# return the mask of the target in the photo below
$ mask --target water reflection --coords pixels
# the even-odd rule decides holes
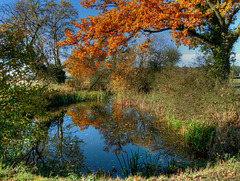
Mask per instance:
[[[121,168],[116,157],[116,155],[133,152],[139,150],[139,154],[144,155],[148,150],[153,154],[161,155],[159,158],[162,165],[166,165],[175,153],[173,149],[169,149],[169,143],[163,142],[163,137],[166,137],[166,133],[159,129],[159,128],[149,116],[148,114],[142,113],[132,108],[127,108],[112,101],[104,105],[98,103],[74,105],[67,109],[66,113],[54,121],[51,125],[48,132],[48,139],[42,143],[42,153],[45,159],[48,163],[62,169],[64,168],[83,169],[94,172],[100,169],[107,171],[118,171],[119,176],[121,173]]]
[[[118,154],[123,151],[123,147],[131,143],[136,146],[143,147],[152,151],[167,151],[168,144],[162,141],[163,132],[157,128],[152,120],[149,116],[131,108],[125,108],[121,105],[112,102],[107,105],[91,105],[93,106],[85,105],[77,105],[68,110],[66,114],[71,116],[71,118],[76,126],[82,131],[86,129],[91,126],[98,130],[102,135],[105,141],[105,146],[104,150],[108,151],[111,149]]]
[[[71,129],[73,125],[66,124],[64,111],[63,113],[56,118],[55,119],[51,124],[51,125],[48,130],[48,139],[44,140],[41,144],[40,147],[40,151],[45,161],[47,162],[48,166],[52,167],[52,168],[64,171],[64,169],[67,170],[73,170],[77,171],[83,169],[84,167],[84,159],[82,147],[84,146],[84,141],[78,137],[73,135],[75,134],[74,133],[72,129]]]

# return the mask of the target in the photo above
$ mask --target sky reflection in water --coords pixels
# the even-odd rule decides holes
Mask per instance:
[[[113,102],[109,102],[108,104],[102,105],[97,103],[73,105],[60,117],[52,123],[48,133],[48,140],[43,145],[43,155],[48,162],[60,167],[77,169],[81,169],[85,172],[89,171],[94,172],[101,169],[105,171],[112,171],[112,169],[116,169],[118,175],[121,175],[122,170],[115,154],[131,156],[131,151],[134,153],[138,151],[140,155],[146,162],[146,153],[150,151],[154,158],[155,157],[160,154],[159,164],[163,166],[167,166],[169,160],[174,157],[176,159],[182,160],[181,156],[176,157],[176,153],[172,150],[175,146],[170,143],[163,142],[162,140],[168,140],[169,135],[164,131],[159,129],[159,125],[154,121],[152,121],[148,114],[144,114],[139,111],[132,108],[127,108]]]

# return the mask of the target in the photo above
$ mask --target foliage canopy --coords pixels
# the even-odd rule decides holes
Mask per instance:
[[[143,33],[155,33],[170,30],[172,38],[178,45],[182,44],[192,48],[200,45],[207,46],[211,51],[214,57],[215,72],[216,76],[224,79],[228,76],[230,68],[230,58],[232,49],[240,34],[240,23],[234,29],[232,24],[236,23],[238,13],[240,9],[240,5],[238,0],[225,0],[221,1],[211,0],[195,0],[197,1],[181,0],[170,1],[162,0],[112,0],[108,1],[104,0],[99,1],[93,0],[84,0],[79,3],[86,8],[96,8],[99,12],[98,16],[89,16],[81,20],[76,26],[79,29],[75,35],[68,31],[64,32],[67,38],[62,42],[62,45],[73,45],[76,51],[77,57],[80,60],[84,59],[89,64],[98,63],[102,60],[98,57],[108,56],[117,51],[117,47],[127,46],[129,40],[138,37]]]

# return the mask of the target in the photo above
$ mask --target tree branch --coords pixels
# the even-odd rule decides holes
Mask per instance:
[[[240,35],[240,22],[237,27],[233,32],[232,34],[232,38],[231,41],[232,45],[236,42]]]
[[[165,29],[157,30],[142,30],[143,32],[147,32],[151,34],[152,33],[157,33],[169,30],[171,30],[171,28],[163,28]]]
[[[203,44],[210,48],[214,48],[214,44],[208,39],[195,31],[196,30],[188,30],[189,33],[191,37],[202,44]]]
[[[216,9],[216,5],[211,1],[213,0],[207,0],[207,2],[211,8],[215,13],[223,29],[225,29],[225,23],[224,19],[221,15],[217,8]]]
[[[238,12],[240,9],[240,5],[239,7],[235,9],[231,15],[230,17],[229,15],[229,18],[227,22],[227,27],[229,27],[231,25],[233,18]]]

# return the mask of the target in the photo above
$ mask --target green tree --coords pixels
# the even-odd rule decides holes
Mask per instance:
[[[43,72],[47,72],[47,70],[54,74],[58,82],[64,82],[65,78],[65,73],[62,66],[60,59],[61,55],[57,42],[63,39],[64,35],[64,29],[70,31],[74,31],[74,22],[79,14],[77,12],[69,2],[65,1],[61,1],[58,3],[53,0],[20,0],[13,4],[5,4],[1,6],[2,13],[4,16],[1,21],[10,24],[16,24],[16,23],[20,26],[28,33],[28,37],[24,39],[25,44],[31,48],[32,54],[34,54],[34,57],[36,68],[41,70]],[[54,61],[55,67],[51,65],[51,61]]]
[[[164,67],[169,66],[173,66],[180,62],[182,54],[181,53],[177,47],[171,44],[165,39],[160,36],[155,34],[154,36],[154,34],[150,36],[150,43],[149,43],[147,48],[146,49],[147,55],[144,56],[144,61],[148,62],[148,67],[153,70],[159,70]]]
[[[17,162],[20,157],[30,148],[35,141],[41,137],[42,132],[39,126],[40,122],[36,122],[34,118],[44,112],[47,105],[47,96],[49,93],[46,88],[46,87],[32,81],[32,77],[37,75],[38,71],[32,67],[34,58],[32,52],[30,51],[30,47],[26,46],[24,41],[27,36],[26,32],[20,27],[16,25],[0,25],[0,98],[0,124],[1,130],[0,137],[1,141],[0,150],[0,155],[3,156],[3,161],[7,161],[9,163],[12,161]]]

